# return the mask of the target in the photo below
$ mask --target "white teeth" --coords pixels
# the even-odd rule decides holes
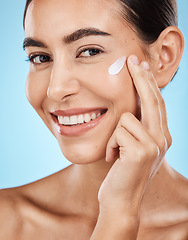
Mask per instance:
[[[101,113],[95,114],[97,113],[93,113],[91,114],[87,113],[85,114],[75,115],[68,117],[69,116],[62,117],[64,116],[58,116],[58,118],[59,124],[66,125],[72,125],[83,124],[84,122],[87,123],[91,121],[92,120],[96,119],[96,118],[101,116],[102,115]]]
[[[64,117],[60,116],[59,115],[58,120],[60,124],[64,124]]]
[[[84,116],[83,115],[79,115],[78,118],[78,122],[79,124],[84,123]]]
[[[89,114],[85,114],[84,116],[84,120],[86,123],[91,121],[91,118]]]
[[[71,116],[70,119],[70,125],[78,124],[77,123],[77,116],[75,115],[73,116]]]
[[[66,125],[69,125],[70,121],[69,117],[64,117],[64,123],[62,124]]]
[[[92,113],[91,118],[93,120],[97,118],[95,117],[97,117],[95,113]]]

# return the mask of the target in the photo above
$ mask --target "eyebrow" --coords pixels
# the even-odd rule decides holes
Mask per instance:
[[[96,28],[83,28],[85,29],[80,29],[67,36],[64,37],[63,40],[64,43],[69,44],[85,37],[90,36],[110,36],[112,35],[108,33],[100,30]],[[44,42],[37,40],[34,39],[29,37],[30,38],[25,38],[23,44],[23,49],[25,50],[26,47],[32,47],[30,46],[38,47],[47,48],[47,46]]]
[[[25,50],[26,47],[32,47],[30,46],[37,47],[47,48],[46,44],[41,41],[33,39],[29,37],[30,38],[25,38],[23,44],[23,49]]]
[[[78,40],[87,36],[93,36],[91,35],[102,36],[110,36],[110,34],[106,32],[104,32],[98,29],[94,28],[83,28],[85,29],[80,29],[69,35],[64,37],[63,40],[66,44],[69,44]]]

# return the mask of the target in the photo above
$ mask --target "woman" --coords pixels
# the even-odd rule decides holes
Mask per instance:
[[[170,82],[177,70],[183,52],[184,42],[182,34],[177,27],[176,6],[175,1],[146,1],[84,0],[80,1],[72,0],[68,1],[60,0],[29,0],[26,4],[24,19],[25,34],[24,47],[31,63],[26,86],[26,92],[29,101],[52,133],[57,139],[63,154],[73,165],[51,176],[31,184],[17,188],[1,190],[1,226],[0,239],[83,239],[99,240],[122,239],[138,240],[157,239],[188,239],[188,204],[187,180],[171,168],[165,159],[165,154],[171,145],[172,141],[168,128],[165,105],[159,90],[163,88]]]

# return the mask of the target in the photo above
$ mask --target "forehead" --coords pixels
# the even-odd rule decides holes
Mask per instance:
[[[77,29],[85,27],[94,27],[108,30],[108,28],[113,29],[122,29],[122,25],[126,25],[124,21],[120,14],[119,7],[116,0],[52,0],[32,0],[28,8],[25,21],[25,27],[26,35],[31,35],[44,33],[49,30],[53,31],[62,29],[65,35],[69,34]]]

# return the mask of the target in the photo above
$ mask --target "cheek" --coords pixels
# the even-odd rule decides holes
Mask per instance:
[[[129,111],[133,113],[134,114],[136,114],[137,104],[135,87],[128,71],[126,64],[125,64],[123,68],[118,74],[113,76],[109,74],[108,70],[110,65],[110,64],[102,64],[97,68],[94,66],[85,76],[81,79],[85,79],[86,87],[103,99],[107,101],[113,105],[115,110],[120,111],[123,113],[125,111]],[[90,76],[89,78],[87,77]]]
[[[27,98],[30,103],[35,109],[36,110],[40,108],[44,99],[46,96],[49,81],[47,80],[44,81],[44,79],[48,79],[48,76],[44,76],[44,74],[43,73],[39,73],[35,74],[34,72],[29,72],[26,83],[26,94]]]
[[[28,100],[38,114],[45,123],[50,130],[51,130],[49,122],[46,121],[45,113],[43,108],[44,106],[47,95],[47,91],[49,83],[49,74],[41,71],[42,72],[37,72],[37,73],[30,71],[27,78],[26,85],[26,95]]]

